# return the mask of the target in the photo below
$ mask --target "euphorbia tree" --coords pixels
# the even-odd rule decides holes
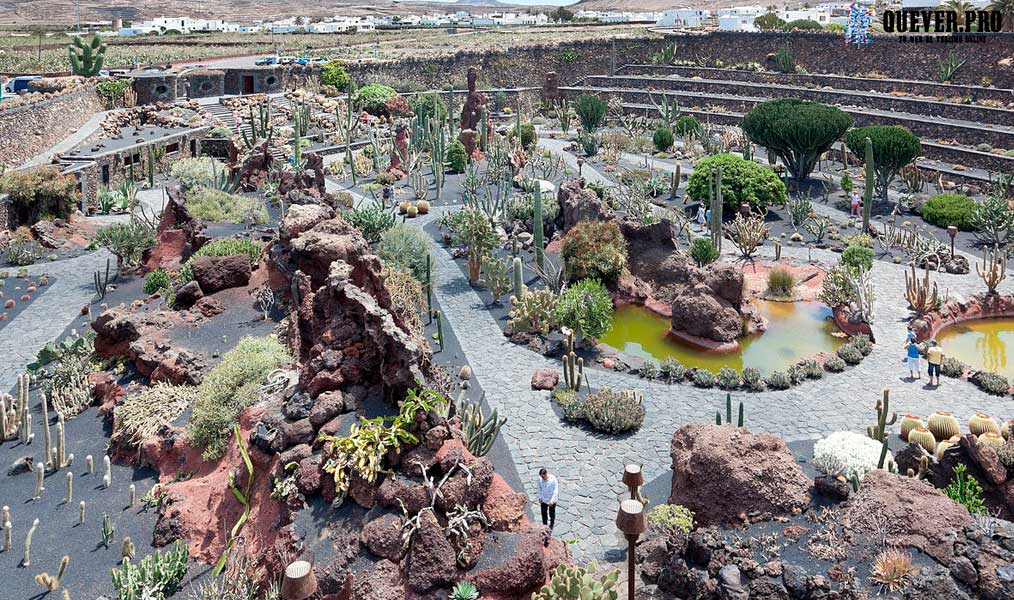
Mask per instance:
[[[876,182],[880,198],[884,201],[888,201],[888,192],[890,184],[903,168],[921,154],[921,146],[919,138],[906,128],[899,126],[870,126],[850,130],[846,137],[846,144],[850,151],[865,162],[865,141],[868,137],[872,144]]]
[[[468,265],[469,281],[475,283],[480,279],[482,264],[486,257],[499,243],[499,239],[488,218],[480,210],[472,208],[465,208],[455,220],[454,229],[454,238],[456,243],[466,246],[468,253]]]
[[[821,155],[852,126],[853,120],[848,114],[834,107],[792,98],[768,101],[758,105],[745,116],[741,127],[751,141],[764,147],[782,159],[793,178],[798,181],[806,179],[815,167]]]

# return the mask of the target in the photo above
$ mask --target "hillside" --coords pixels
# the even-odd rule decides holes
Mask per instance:
[[[581,0],[575,4],[568,6],[568,10],[617,10],[642,12],[647,11],[660,11],[679,8],[699,8],[713,10],[721,8],[751,4],[742,0],[701,0],[697,1],[691,0]],[[787,0],[774,0],[774,1],[762,3],[766,6],[776,5],[781,6],[787,4]]]

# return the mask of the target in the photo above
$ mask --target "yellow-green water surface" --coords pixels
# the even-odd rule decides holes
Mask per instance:
[[[944,350],[944,354],[955,358],[977,370],[985,370],[998,373],[1009,378],[1014,377],[1014,363],[1008,360],[1008,348],[1014,349],[1014,318],[983,318],[959,323],[946,327],[937,334],[936,338]]]
[[[721,353],[707,351],[688,345],[669,335],[669,319],[659,316],[643,306],[631,305],[620,307],[615,312],[612,328],[600,341],[633,356],[660,361],[669,357],[677,359],[685,366],[705,368],[717,373],[724,365],[739,370],[752,366],[766,375],[775,370],[783,370],[803,358],[823,352],[832,352],[843,344],[844,340],[831,334],[838,330],[833,322],[831,309],[817,302],[775,302],[752,300],[769,322],[766,332],[740,338],[737,352]]]

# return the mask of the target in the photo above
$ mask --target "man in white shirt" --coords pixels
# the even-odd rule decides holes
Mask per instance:
[[[542,523],[549,526],[551,531],[555,525],[556,506],[558,498],[558,485],[557,478],[549,473],[544,467],[539,472],[540,479],[537,484],[537,495],[541,510]]]

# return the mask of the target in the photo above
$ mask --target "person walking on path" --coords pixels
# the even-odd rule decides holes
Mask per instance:
[[[939,346],[937,340],[930,340],[926,355],[928,365],[929,385],[936,386],[940,386],[940,376],[942,361],[944,357],[943,349]]]
[[[850,215],[858,217],[860,216],[860,212],[861,200],[858,191],[854,190],[853,191],[850,198]]]
[[[907,348],[907,361],[911,379],[917,379],[921,378],[920,369],[920,357],[919,346],[912,338],[908,343]]]
[[[706,225],[707,219],[707,215],[705,207],[703,201],[698,207],[697,215],[696,216],[696,220],[701,230],[704,230]]]
[[[539,471],[539,480],[537,486],[537,495],[541,510],[542,524],[548,526],[551,532],[555,525],[556,508],[558,497],[558,483],[557,478],[553,475],[548,473],[547,469],[543,468]]]

